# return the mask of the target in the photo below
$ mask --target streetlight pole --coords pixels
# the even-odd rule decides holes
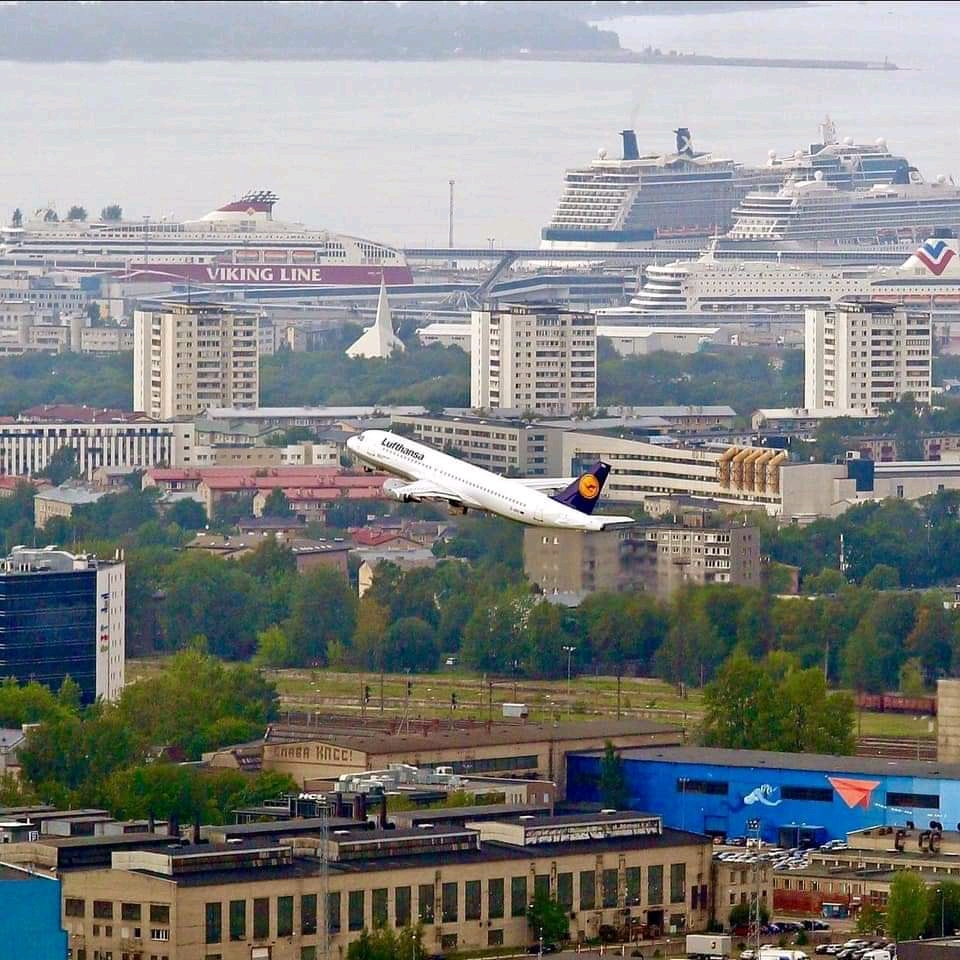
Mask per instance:
[[[941,918],[940,916],[941,924],[941,930],[940,935],[942,940],[945,935],[945,893],[942,881],[939,887],[939,892],[941,904]]]
[[[567,689],[568,711],[570,710],[571,682],[571,671],[572,655],[578,647],[565,645],[562,648],[567,655],[568,664],[567,675]]]

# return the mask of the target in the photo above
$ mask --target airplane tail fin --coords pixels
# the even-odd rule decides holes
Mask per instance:
[[[588,515],[592,513],[598,501],[604,484],[610,471],[610,465],[599,460],[585,473],[581,475],[567,487],[553,496],[554,500]]]

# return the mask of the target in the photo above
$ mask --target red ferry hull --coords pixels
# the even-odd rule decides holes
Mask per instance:
[[[124,272],[127,279],[195,283],[199,285],[232,286],[288,286],[299,287],[380,285],[382,278],[387,285],[413,284],[413,276],[409,266],[387,266],[334,264],[321,266],[220,264],[216,265],[165,263],[133,263]]]

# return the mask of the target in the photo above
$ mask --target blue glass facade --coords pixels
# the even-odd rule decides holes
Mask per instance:
[[[0,865],[0,956],[16,956],[18,960],[66,960],[68,947],[67,933],[61,928],[61,885],[58,879],[30,874],[24,871]],[[7,954],[5,950],[11,950],[16,945],[14,953]]]
[[[716,751],[716,761],[709,760],[710,750],[666,750],[621,752],[630,808],[661,815],[665,826],[731,838],[748,834],[748,821],[758,821],[763,839],[789,846],[808,845],[846,837],[847,832],[877,825],[903,825],[910,821],[920,830],[937,821],[946,829],[960,828],[960,770],[942,770],[934,763],[836,757],[800,757],[794,766],[789,754],[739,752],[735,763],[728,760],[733,751]],[[601,754],[567,754],[567,790],[570,801],[600,803]]]
[[[34,679],[56,691],[68,673],[80,686],[84,703],[92,703],[96,697],[96,569],[64,572],[53,571],[0,574],[0,677],[14,676],[22,683]]]

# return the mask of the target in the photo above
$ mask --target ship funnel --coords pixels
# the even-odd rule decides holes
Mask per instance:
[[[676,135],[676,152],[680,154],[689,156],[693,154],[690,130],[684,127],[680,127],[674,131]]]
[[[639,152],[637,139],[635,131],[631,129],[621,131],[621,135],[623,142],[623,160],[635,160],[639,159]]]

